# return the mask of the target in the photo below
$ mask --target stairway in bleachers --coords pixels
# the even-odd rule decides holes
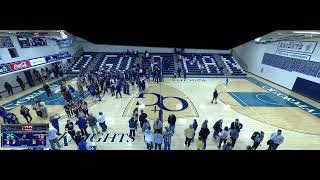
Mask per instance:
[[[245,72],[237,62],[232,56],[231,54],[220,54],[221,58],[221,59],[225,64],[227,68],[227,69],[230,73],[231,75],[242,76],[246,76],[246,73]]]

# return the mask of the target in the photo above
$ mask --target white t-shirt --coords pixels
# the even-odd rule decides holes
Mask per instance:
[[[105,121],[105,115],[99,115],[98,118],[98,123],[104,123]]]
[[[50,129],[49,127],[49,133],[47,138],[50,140],[52,140],[56,138],[57,138],[57,134],[56,136],[57,130],[55,128],[51,127]]]

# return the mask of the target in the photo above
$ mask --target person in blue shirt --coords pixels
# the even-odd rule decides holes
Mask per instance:
[[[51,116],[50,121],[52,125],[57,131],[57,135],[61,135],[60,132],[59,126],[59,122],[60,116],[57,114],[53,115],[55,116]]]
[[[79,144],[78,142],[78,150],[88,150],[87,146],[87,142],[83,140],[83,142],[82,140]]]
[[[122,98],[121,91],[121,82],[118,82],[116,86],[116,98],[118,98],[118,94],[120,94],[120,98]]]
[[[73,88],[71,85],[68,85],[69,90],[73,93],[74,92],[75,92],[74,86]]]
[[[88,136],[87,129],[87,121],[83,116],[79,116],[78,120],[76,122],[76,126],[77,124],[80,130],[81,130],[81,133],[84,137],[84,135]]]

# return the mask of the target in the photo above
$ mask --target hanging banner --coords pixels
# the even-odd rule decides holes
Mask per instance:
[[[312,54],[317,44],[317,42],[313,41],[280,41],[277,49],[280,50],[285,51],[289,51],[305,53]]]
[[[46,61],[44,57],[40,58],[38,58],[30,60],[30,62],[31,66],[34,66],[46,63]]]
[[[31,67],[30,61],[22,61],[18,62],[15,62],[10,64],[9,66],[11,71],[15,71],[23,69],[30,67]]]

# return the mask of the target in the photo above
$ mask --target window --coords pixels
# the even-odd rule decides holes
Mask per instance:
[[[17,54],[16,48],[9,48],[8,50],[11,56],[11,58],[14,58],[19,57],[18,52]]]

